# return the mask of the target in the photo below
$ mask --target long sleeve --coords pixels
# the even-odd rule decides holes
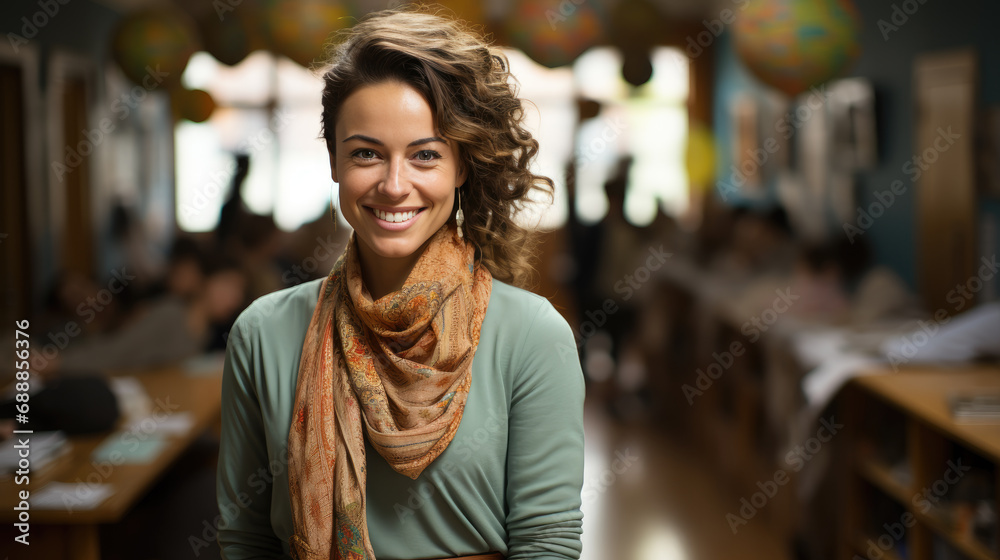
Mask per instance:
[[[254,347],[247,341],[257,339],[244,331],[256,324],[244,312],[232,328],[227,344],[222,391],[222,429],[217,476],[217,497],[221,518],[218,527],[218,541],[225,560],[237,560],[263,558],[277,558],[283,555],[282,543],[274,532],[271,522],[272,477],[261,410],[254,381],[259,360],[255,359]]]
[[[548,302],[543,302],[525,331],[510,406],[506,497],[508,505],[507,526],[509,541],[508,560],[517,560],[525,558],[559,560],[579,558],[581,551],[582,520],[581,503],[584,457],[583,404],[585,390],[584,379],[576,353],[559,352],[560,348],[577,348],[570,327]]]

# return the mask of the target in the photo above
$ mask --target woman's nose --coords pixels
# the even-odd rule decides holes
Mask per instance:
[[[379,192],[385,196],[392,199],[399,199],[404,197],[408,194],[412,187],[407,174],[405,163],[393,158],[385,168],[386,172],[378,188]]]

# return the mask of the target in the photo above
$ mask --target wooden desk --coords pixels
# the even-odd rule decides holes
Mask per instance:
[[[945,466],[965,449],[991,464],[996,481],[996,488],[1000,488],[1000,423],[970,424],[955,422],[950,411],[949,398],[954,394],[1000,393],[1000,367],[963,365],[949,368],[910,368],[857,377],[851,381],[845,424],[851,427],[850,464],[843,471],[847,476],[848,493],[838,557],[844,560],[869,553],[871,548],[880,546],[885,559],[899,558],[894,549],[903,538],[913,560],[932,560],[935,539],[945,542],[967,558],[975,560],[996,560],[999,556],[982,542],[967,537],[941,521],[940,513],[947,508],[916,507],[919,503],[914,497],[941,482]],[[876,500],[894,502],[909,522],[907,530],[900,536],[866,532],[864,520]],[[885,461],[871,451],[885,448],[887,442],[880,439],[887,431],[899,442],[904,442],[904,458],[909,467],[909,480],[900,478]],[[871,544],[881,538],[893,548]],[[992,501],[995,507],[1000,506],[1000,489]],[[881,424],[890,427],[878,429]]]
[[[166,444],[154,460],[146,464],[105,465],[97,470],[90,456],[105,440],[120,432],[111,432],[93,436],[71,438],[72,448],[69,458],[61,461],[51,480],[69,483],[98,481],[113,485],[114,493],[95,509],[70,511],[30,509],[30,545],[26,547],[12,541],[16,534],[12,524],[15,520],[14,508],[17,503],[17,491],[26,487],[14,485],[13,480],[0,481],[0,519],[3,523],[1,554],[13,553],[12,558],[69,558],[81,560],[96,560],[100,558],[98,524],[118,522],[192,443],[201,434],[218,420],[221,410],[221,370],[216,374],[192,376],[186,374],[179,368],[165,368],[135,374],[153,402],[153,408],[157,415],[190,412],[193,422],[187,434],[166,436]],[[36,472],[31,472],[32,483],[28,488],[34,495],[42,485],[36,482]]]

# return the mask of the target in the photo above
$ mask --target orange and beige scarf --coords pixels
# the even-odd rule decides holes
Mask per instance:
[[[296,560],[375,560],[366,522],[366,462],[364,436],[395,471],[414,479],[448,447],[459,425],[471,384],[471,368],[491,290],[491,273],[474,262],[474,248],[456,235],[454,227],[446,224],[433,236],[400,290],[373,301],[363,283],[354,236],[324,282],[306,334],[300,364],[288,447],[290,493],[294,531],[289,545]]]

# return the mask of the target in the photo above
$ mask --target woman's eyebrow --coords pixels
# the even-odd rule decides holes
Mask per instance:
[[[354,134],[344,139],[341,143],[345,143],[353,139],[357,139],[378,145],[384,145],[384,143],[378,139],[368,136],[360,134]],[[410,147],[433,142],[439,142],[447,144],[447,141],[443,138],[434,136],[415,140],[409,143],[406,147]]]

